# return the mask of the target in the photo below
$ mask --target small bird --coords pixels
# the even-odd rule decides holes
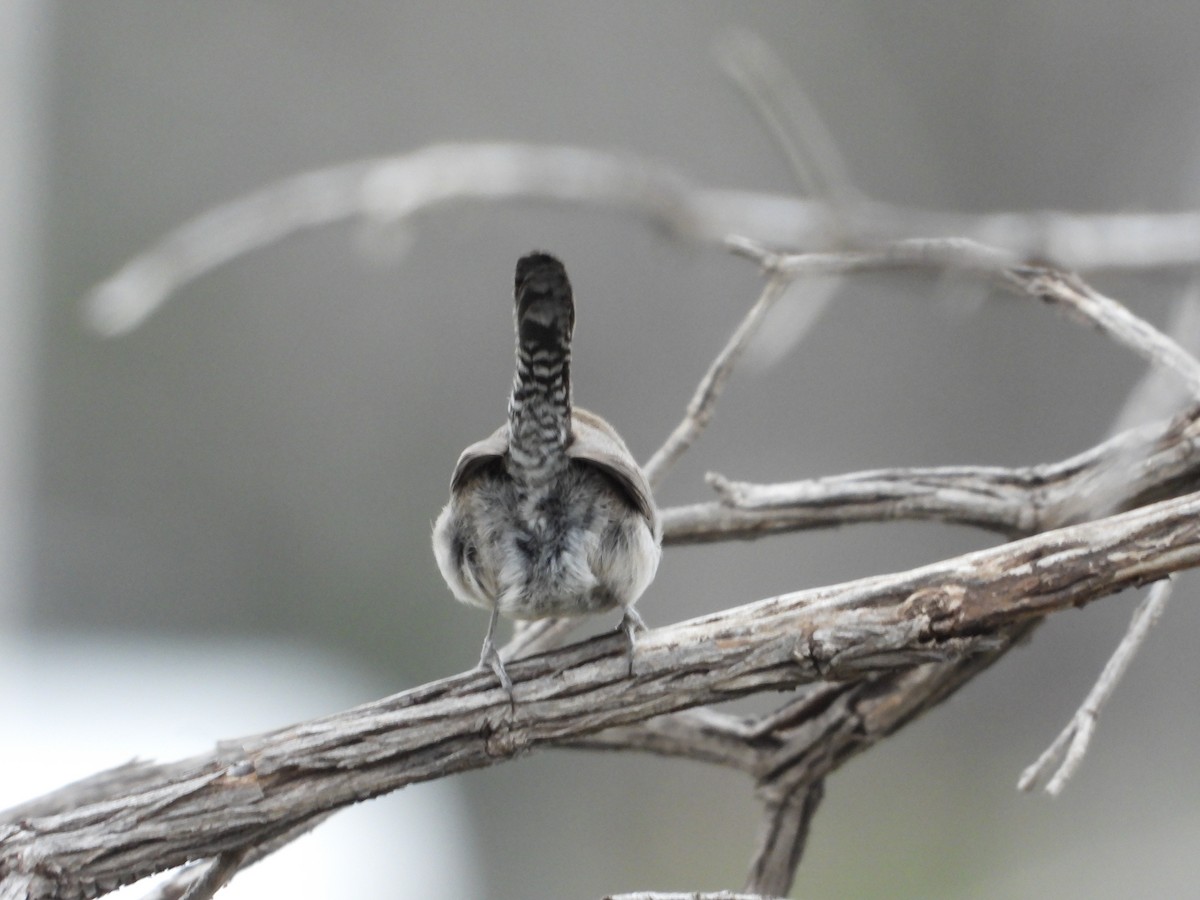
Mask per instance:
[[[622,627],[632,647],[634,631],[646,628],[633,606],[655,576],[661,554],[661,525],[648,481],[617,432],[597,414],[572,407],[570,355],[574,321],[573,291],[562,262],[547,253],[533,252],[517,260],[515,277],[516,366],[506,423],[485,439],[463,450],[450,482],[450,500],[433,527],[433,550],[440,571],[457,600],[491,610],[479,667],[491,667],[510,696],[513,688],[492,639],[499,615],[525,620],[596,613],[622,607]]]

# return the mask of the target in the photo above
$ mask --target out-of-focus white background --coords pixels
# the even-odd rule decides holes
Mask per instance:
[[[763,34],[818,104],[861,188],[879,200],[964,211],[1035,208],[1177,210],[1200,202],[1200,5],[1182,0],[1134,5],[1116,0],[880,3],[556,2],[167,3],[10,1],[0,14],[0,625],[5,769],[24,775],[0,786],[0,807],[134,755],[169,757],[362,701],[474,665],[486,617],[453,602],[433,566],[427,537],[458,451],[502,420],[511,362],[511,269],[516,256],[536,246],[562,255],[579,303],[575,374],[577,401],[608,416],[643,459],[674,425],[706,363],[759,290],[753,267],[716,249],[681,245],[619,214],[525,205],[447,209],[424,217],[401,236],[346,227],[306,233],[199,279],[132,336],[106,342],[85,329],[78,301],[92,285],[187,216],[301,170],[448,141],[507,139],[578,144],[654,157],[707,185],[790,192],[788,166],[715,62],[714,42],[734,24]],[[835,775],[815,824],[795,895],[979,898],[1185,896],[1200,880],[1198,605],[1185,578],[1174,606],[1119,690],[1080,776],[1057,801],[1015,793],[1016,776],[1049,742],[1093,681],[1136,602],[1126,595],[1059,618],[946,705]],[[1143,368],[1128,354],[1032,305],[914,276],[847,281],[807,341],[775,366],[734,380],[710,429],[660,492],[664,505],[707,498],[703,472],[782,481],[884,465],[1021,464],[1066,457],[1100,440]],[[315,867],[377,875],[363,896],[590,897],[636,888],[711,889],[740,885],[758,824],[751,787],[736,775],[650,758],[551,752],[343,812],[352,834],[340,854],[297,853],[286,866],[326,897]],[[653,626],[787,590],[920,564],[990,543],[986,534],[901,523],[669,552],[640,609]],[[1096,276],[1097,285],[1161,325],[1185,281],[1180,275]],[[405,884],[398,853],[424,821],[429,880]]]

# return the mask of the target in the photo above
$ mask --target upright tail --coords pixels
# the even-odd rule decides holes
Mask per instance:
[[[508,466],[510,475],[519,483],[532,487],[548,483],[568,466],[566,449],[571,437],[570,345],[574,323],[574,306],[571,286],[562,263],[548,254],[535,252],[518,259],[515,276],[515,311],[517,336],[516,369],[508,410],[510,433]]]

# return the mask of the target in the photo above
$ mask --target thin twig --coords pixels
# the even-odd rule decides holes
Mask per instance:
[[[206,863],[202,874],[195,880],[180,900],[210,900],[217,891],[226,884],[241,867],[246,851],[246,849],[224,852]]]
[[[762,894],[752,893],[722,891],[712,892],[659,892],[655,891],[643,892],[638,892],[609,895],[603,900],[781,900],[783,899]]]
[[[1126,397],[1113,422],[1112,431],[1116,433],[1169,416],[1190,402],[1197,402],[1200,398],[1189,395],[1167,369],[1154,367],[1147,371]],[[1165,332],[1176,343],[1195,358],[1200,348],[1200,275],[1189,279],[1173,308]]]
[[[740,90],[788,160],[798,188],[806,196],[827,201],[835,212],[835,219],[842,219],[839,211],[864,201],[850,176],[846,160],[816,107],[790,69],[781,62],[768,43],[752,30],[738,28],[728,32],[718,44],[718,57],[726,73]]]
[[[1118,343],[1131,349],[1146,360],[1180,376],[1192,398],[1200,398],[1200,363],[1175,341],[1143,319],[1134,315],[1121,303],[1098,292],[1076,275],[1046,267],[1024,267],[1011,269],[1004,273],[1004,280],[1013,292],[1030,296],[1055,304],[1074,318],[1091,325]]]
[[[220,855],[183,868],[156,886],[141,900],[183,900],[198,881],[206,876],[209,869],[219,864]],[[270,840],[255,845],[247,850],[236,870],[241,871],[258,862],[306,834],[333,815],[334,810],[314,816]]]
[[[734,253],[756,262],[766,271],[784,273],[793,278],[817,276],[837,276],[894,269],[947,269],[956,271],[992,274],[1020,265],[1020,258],[1008,251],[966,238],[914,237],[881,244],[866,249],[793,253],[776,251],[749,237],[735,234],[727,237],[724,244]]]
[[[767,271],[795,277],[817,275],[844,275],[852,273],[907,268],[947,270],[987,275],[1011,292],[1044,301],[1063,309],[1073,318],[1098,329],[1152,363],[1163,366],[1181,376],[1192,395],[1200,397],[1200,362],[1165,334],[1132,313],[1119,302],[1096,291],[1075,274],[1050,267],[1023,265],[1008,251],[966,239],[906,239],[863,251],[788,254],[771,251],[754,241],[739,236],[726,241],[734,252],[756,261]]]
[[[1035,762],[1024,770],[1018,782],[1018,788],[1023,791],[1031,791],[1041,785],[1049,795],[1057,796],[1077,770],[1086,755],[1099,715],[1169,601],[1173,583],[1170,578],[1154,584],[1148,595],[1135,611],[1125,634],[1084,701],[1060,734]]]
[[[853,244],[850,229],[852,207],[867,202],[850,177],[848,164],[818,109],[796,77],[760,35],[747,29],[733,28],[718,41],[718,57],[726,74],[740,91],[788,161],[800,194],[827,203],[830,211],[830,242]],[[810,330],[836,293],[836,284],[811,283],[803,297],[793,296],[788,318],[776,316],[770,329],[764,329],[755,354],[747,361],[763,368],[793,349]]]
[[[758,299],[741,321],[726,345],[718,354],[701,380],[688,406],[684,417],[643,468],[652,487],[657,485],[673,465],[701,434],[715,412],[715,405],[739,358],[770,308],[787,289],[790,279],[782,277],[771,277],[767,282]]]

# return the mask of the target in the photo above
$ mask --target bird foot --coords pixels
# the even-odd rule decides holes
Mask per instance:
[[[634,673],[634,660],[635,634],[648,630],[644,621],[632,606],[626,606],[623,611],[623,616],[619,628],[626,636],[628,651],[628,676],[632,677]]]
[[[515,703],[512,682],[506,670],[498,651],[489,635],[483,646],[478,667],[482,669],[490,669],[497,677],[502,687],[508,696],[510,707],[515,708]]]

